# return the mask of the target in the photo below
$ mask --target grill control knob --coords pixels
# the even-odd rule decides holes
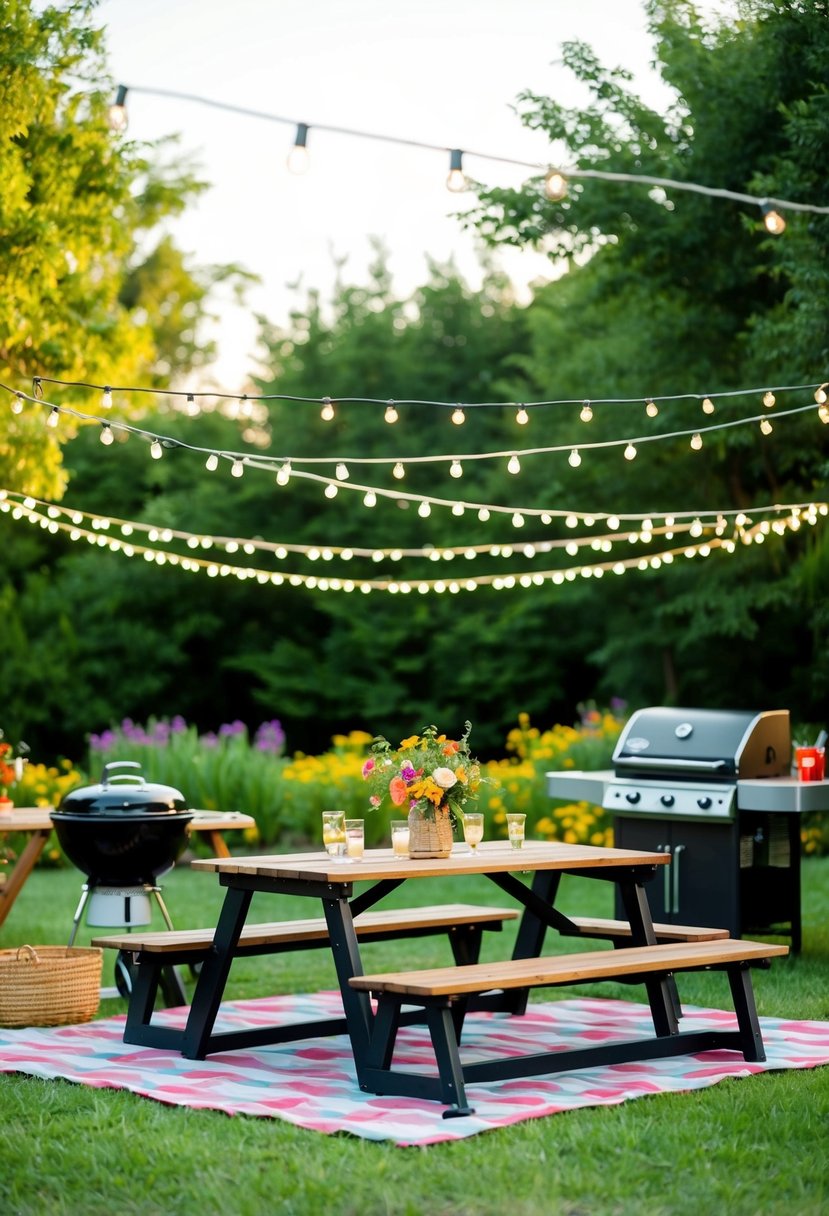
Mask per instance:
[[[641,793],[637,791],[628,792],[625,796],[627,801],[632,804],[635,804],[639,802],[641,798]]]
[[[712,799],[707,796],[703,796],[697,800],[698,805],[701,809],[705,810],[709,809],[712,805]]]
[[[674,805],[675,799],[674,795],[670,794],[664,794],[660,796],[660,801],[662,805],[666,807],[670,807]]]

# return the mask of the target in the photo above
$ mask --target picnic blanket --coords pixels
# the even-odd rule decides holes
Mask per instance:
[[[348,1132],[361,1138],[391,1141],[400,1146],[423,1145],[462,1138],[525,1120],[588,1106],[612,1105],[643,1096],[700,1089],[728,1079],[745,1078],[770,1070],[809,1068],[829,1063],[829,1022],[800,1022],[768,1017],[760,1018],[767,1057],[765,1063],[746,1062],[739,1053],[724,1050],[469,1086],[466,1091],[476,1114],[444,1121],[440,1104],[424,1100],[370,1095],[359,1090],[346,1036],[321,1037],[256,1049],[218,1053],[201,1062],[186,1059],[176,1052],[127,1045],[122,1042],[124,1015],[75,1026],[46,1029],[0,1029],[0,1072],[16,1072],[103,1088],[123,1089],[167,1104],[279,1119],[321,1133]],[[522,1018],[490,1013],[469,1014],[464,1028],[463,1058],[486,1059],[534,1050],[584,1047],[617,1038],[649,1037],[653,1031],[648,1005],[612,999],[567,999],[530,1005]],[[335,1016],[343,1012],[338,991],[228,1002],[222,1006],[216,1029],[228,1029]],[[425,1027],[406,1027],[400,1031],[395,1059],[400,1065],[434,1072],[434,1057]],[[737,1027],[734,1013],[686,1006],[682,1030]],[[162,1010],[157,1020],[183,1026],[187,1009]]]

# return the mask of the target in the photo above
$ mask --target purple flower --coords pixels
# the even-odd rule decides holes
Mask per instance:
[[[263,722],[257,730],[254,740],[255,749],[277,755],[282,752],[285,741],[285,734],[280,722],[275,719],[268,722]]]
[[[417,774],[413,766],[407,762],[402,766],[400,775],[404,781],[409,782],[413,781]]]
[[[232,723],[226,723],[221,725],[219,729],[219,737],[231,737],[244,735],[246,732],[245,724],[237,719]]]

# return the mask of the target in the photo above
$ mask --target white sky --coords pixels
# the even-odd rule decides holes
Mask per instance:
[[[333,258],[348,258],[341,276],[350,283],[365,283],[372,235],[386,242],[396,292],[404,296],[427,279],[426,257],[454,261],[471,284],[480,282],[473,241],[449,215],[464,199],[445,190],[448,155],[314,130],[314,122],[534,162],[555,160],[544,135],[523,129],[511,106],[524,88],[576,104],[583,100],[559,59],[561,42],[577,37],[591,44],[603,63],[633,70],[642,96],[660,108],[667,96],[650,63],[653,54],[639,0],[288,0],[102,0],[96,18],[107,30],[110,69],[116,82],[194,94],[310,124],[311,169],[301,178],[288,173],[284,163],[296,129],[187,102],[136,94],[128,96],[129,136],[147,140],[178,132],[182,151],[192,154],[212,189],[173,226],[178,243],[200,263],[239,262],[262,277],[242,310],[227,298],[222,302],[215,384],[235,392],[254,366],[257,312],[280,324],[311,287],[329,299],[335,275]],[[550,270],[542,256],[514,252],[500,261],[519,289]],[[472,175],[491,184],[518,185],[529,173],[468,156],[464,164]],[[701,3],[703,9],[730,8],[730,4]],[[287,285],[300,282],[299,297]]]

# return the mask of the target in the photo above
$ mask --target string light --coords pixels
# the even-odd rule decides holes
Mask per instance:
[[[151,443],[150,452],[151,457],[156,460],[161,459],[163,452],[163,448],[161,442],[156,439]]]
[[[581,421],[586,423],[592,420],[593,416],[593,411],[590,402],[584,400],[579,416]]]
[[[101,428],[100,441],[103,445],[108,446],[114,442],[114,437],[111,426],[107,423],[103,423]]]
[[[551,170],[545,175],[544,182],[544,191],[547,197],[552,201],[560,201],[565,198],[568,192],[568,185],[567,178],[560,172],[556,170]]]
[[[780,235],[786,230],[786,223],[783,217],[768,200],[763,200],[760,204],[761,213],[763,218],[763,224],[767,232],[772,235]]]
[[[819,405],[818,412],[818,416],[823,424],[829,423],[829,407],[826,403]]]
[[[451,416],[451,422],[459,427],[465,423],[466,419],[464,410],[458,405],[454,410]]]
[[[276,475],[276,482],[281,486],[287,485],[291,476],[291,466],[289,462],[285,462],[280,468]]]
[[[814,395],[815,402],[819,405],[824,405],[827,401],[827,394],[826,390],[829,386],[829,381],[822,384],[815,390]]]
[[[456,459],[451,462],[449,472],[452,477],[457,479],[463,476],[463,469],[459,460]]]
[[[336,466],[335,472],[338,479],[344,481],[349,479],[349,470],[345,463],[339,462]]]
[[[657,416],[659,412],[658,406],[656,404],[652,399],[647,399],[645,407],[646,413],[648,417],[653,418]]]
[[[333,420],[335,416],[335,408],[330,398],[323,398],[322,408],[320,412],[320,416],[322,420],[327,422]]]
[[[446,182],[447,189],[451,192],[458,193],[465,191],[468,187],[469,183],[462,166],[463,155],[462,151],[458,149],[450,150],[450,170]]]
[[[702,409],[705,414],[710,415],[715,412],[715,407],[713,402],[707,397],[702,400]]]
[[[376,506],[377,500],[376,494],[372,491],[368,491],[365,495],[363,501],[365,506],[369,508]]]
[[[568,462],[570,466],[575,468],[581,465],[581,457],[577,449],[573,448],[568,457]]]
[[[703,442],[702,437],[699,433],[695,433],[690,440],[690,447],[694,450],[700,450],[703,446]]]
[[[529,415],[525,407],[521,405],[516,414],[516,423],[523,426],[528,424],[529,420]]]
[[[21,393],[17,392],[12,398],[10,405],[10,409],[13,414],[18,414],[22,413],[24,406],[24,399]]]
[[[767,435],[771,434],[773,430],[773,426],[770,420],[766,418],[760,419],[760,429],[763,435]]]
[[[232,461],[231,468],[231,475],[235,478],[241,478],[244,473],[244,462],[240,459],[237,458]]]
[[[637,452],[636,447],[630,442],[628,442],[623,453],[626,460],[631,461],[636,458]]]
[[[392,471],[394,477],[399,480],[403,479],[405,476],[405,469],[403,464],[399,461],[394,464]]]
[[[517,455],[513,454],[510,458],[507,464],[507,471],[513,475],[517,475],[521,470],[521,466],[520,461]]]
[[[218,455],[214,452],[209,455],[205,463],[205,468],[209,471],[215,471],[218,467],[219,460]]]
[[[776,399],[774,393],[769,390],[763,396],[763,405],[767,408],[772,408],[776,403]]]
[[[119,84],[114,102],[110,105],[108,113],[108,125],[112,131],[119,134],[124,132],[128,125],[128,116],[126,108],[127,87]]]
[[[112,389],[108,386],[105,386],[102,393],[101,404],[101,408],[105,410],[111,410],[113,403]]]
[[[385,422],[391,425],[397,422],[399,418],[399,414],[393,402],[389,401],[385,409],[384,418]]]
[[[53,429],[57,427],[59,422],[59,414],[60,412],[58,408],[53,406],[46,418],[46,426]]]
[[[307,149],[308,125],[304,123],[297,123],[294,143],[289,152],[286,160],[287,170],[296,175],[302,175],[307,172],[310,164],[309,154]]]

